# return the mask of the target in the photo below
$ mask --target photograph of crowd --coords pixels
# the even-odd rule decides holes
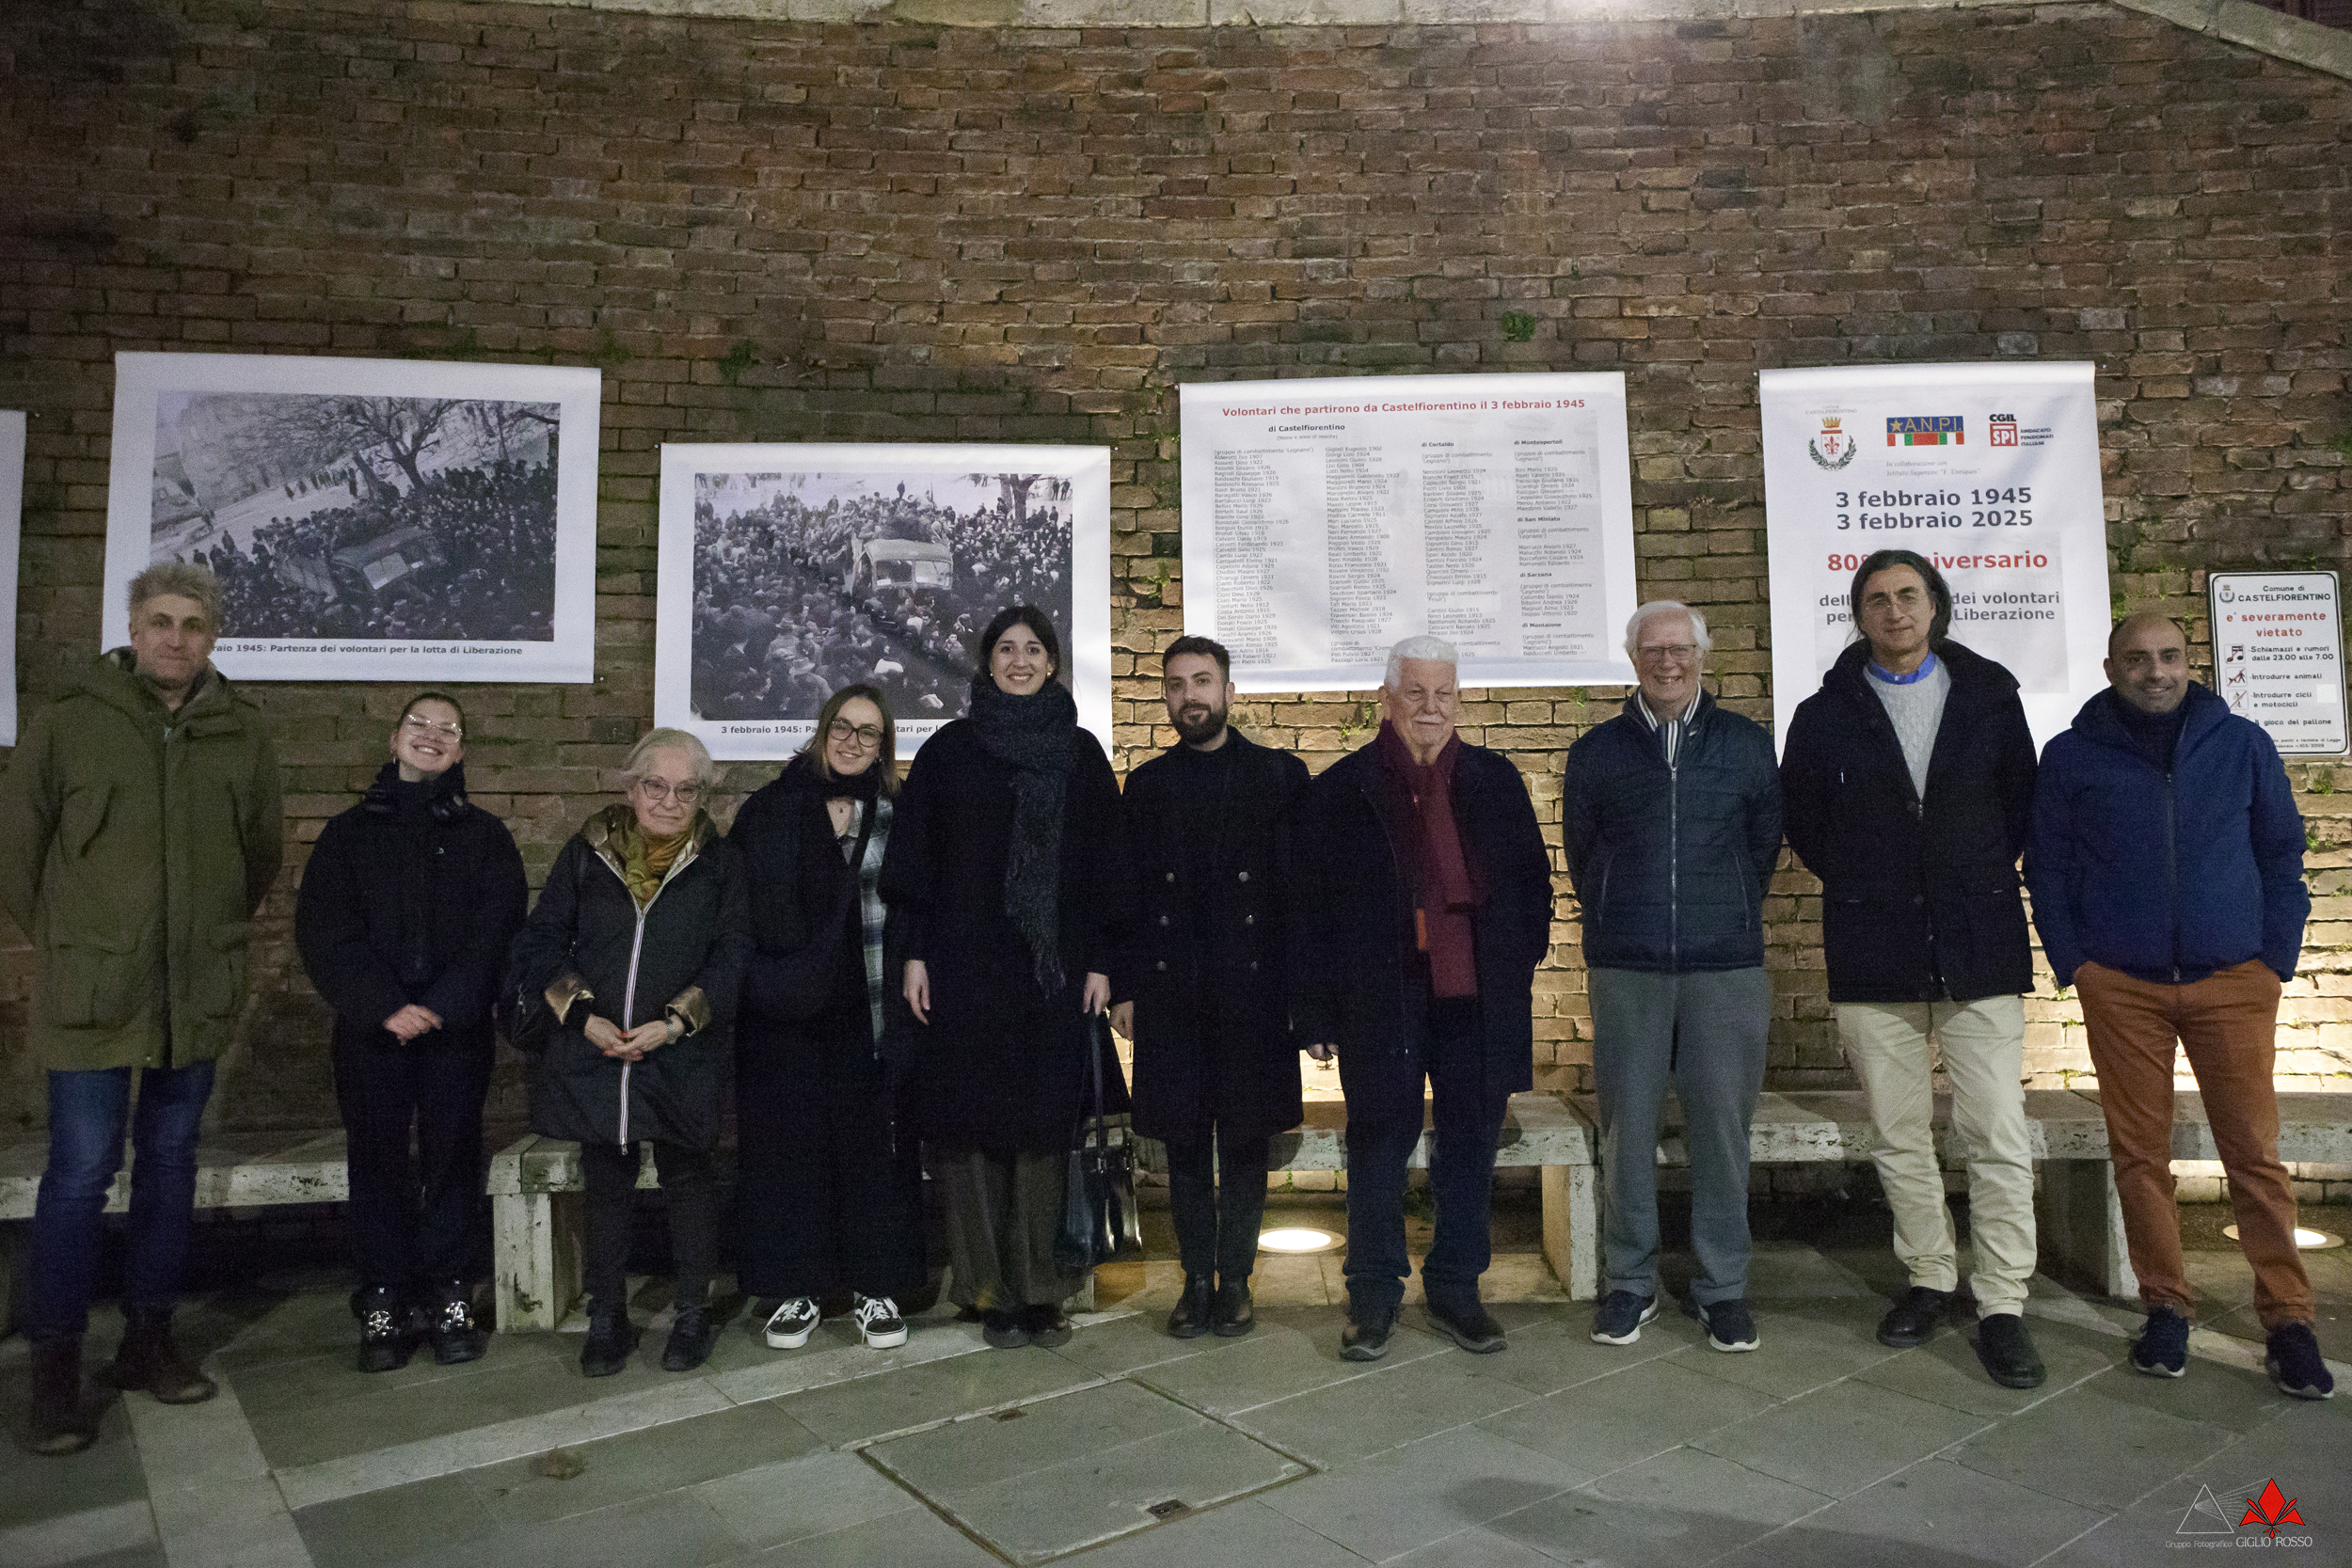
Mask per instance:
[[[954,720],[964,710],[976,640],[998,608],[1025,601],[1044,610],[1067,634],[1073,607],[1073,481],[1049,472],[707,472],[694,475],[690,704],[696,721],[812,721],[831,691],[862,681],[882,689],[900,722]]]
[[[164,392],[157,397],[151,489],[151,560],[190,560],[213,567],[223,584],[223,638],[237,640],[379,640],[388,641],[545,642],[554,636],[559,404],[550,402],[293,393]]]

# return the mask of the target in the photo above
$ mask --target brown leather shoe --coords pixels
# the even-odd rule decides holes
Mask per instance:
[[[81,1359],[84,1340],[79,1337],[37,1338],[31,1344],[30,1412],[24,1446],[37,1454],[52,1456],[73,1455],[90,1447],[97,1435],[97,1426],[81,1404]]]
[[[135,1308],[126,1311],[124,1338],[107,1374],[108,1380],[124,1391],[146,1391],[166,1404],[191,1404],[211,1399],[218,1392],[216,1384],[199,1370],[170,1339],[168,1309]]]

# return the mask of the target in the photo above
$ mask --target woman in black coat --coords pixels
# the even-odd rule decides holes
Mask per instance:
[[[1123,881],[1116,778],[1098,741],[1078,726],[1052,625],[1041,611],[1024,605],[998,613],[982,638],[968,717],[946,725],[924,743],[900,794],[882,884],[890,907],[888,946],[913,1022],[896,1030],[946,1207],[953,1300],[980,1313],[989,1344],[1064,1343],[1072,1331],[1060,1305],[1083,1281],[1056,1264],[1051,1252],[1064,1196],[1064,1166],[1093,1037],[1085,1016],[1104,1010]],[[1104,1086],[1115,1109],[1124,1106],[1124,1086],[1113,1061]]]
[[[847,1291],[862,1340],[877,1349],[904,1343],[908,1332],[897,1302],[922,1283],[924,1261],[919,1138],[898,1108],[880,1051],[885,997],[880,872],[890,842],[896,789],[894,724],[879,689],[856,684],[834,693],[820,711],[813,736],[779,777],[746,800],[728,833],[743,863],[755,942],[744,976],[737,1032],[739,1279],[747,1295],[780,1302],[765,1324],[766,1342],[778,1350],[803,1346],[819,1321],[821,1297]]]
[[[442,1365],[474,1360],[486,1350],[486,1335],[473,1319],[471,1280],[484,1247],[482,1118],[494,1053],[492,1013],[505,953],[524,916],[528,895],[522,859],[504,823],[468,801],[463,768],[465,722],[455,699],[427,691],[408,702],[390,736],[391,755],[360,801],[325,825],[305,870],[295,911],[295,942],[307,974],[335,1014],[332,1051],[337,1095],[346,1132],[350,1234],[361,1284],[352,1305],[361,1323],[360,1370],[380,1372],[405,1365],[422,1330]]]
[[[707,1358],[714,1331],[706,1299],[717,1251],[717,1190],[711,1154],[720,1135],[730,1049],[729,1030],[751,940],[739,858],[703,808],[716,770],[700,740],[681,731],[657,728],[637,743],[623,770],[627,802],[600,810],[560,850],[528,924],[515,943],[510,978],[523,1014],[543,1007],[552,1032],[532,1084],[531,1127],[544,1136],[579,1140],[585,1188],[585,1272],[591,1322],[580,1362],[587,1376],[610,1375],[623,1369],[639,1338],[627,1313],[626,1273],[642,1139],[654,1143],[676,1259],[675,1317],[662,1362],[671,1370],[690,1370]]]

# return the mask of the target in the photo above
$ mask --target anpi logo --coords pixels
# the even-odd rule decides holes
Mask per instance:
[[[2176,1539],[2170,1544],[2176,1548],[2237,1546],[2290,1548],[2312,1546],[2314,1537],[2308,1533],[2280,1533],[2284,1527],[2307,1531],[2310,1528],[2300,1514],[2296,1499],[2283,1494],[2274,1478],[2266,1478],[2258,1492],[2249,1486],[2227,1494],[2236,1500],[2225,1508],[2211,1486],[2201,1486],[2176,1529]]]

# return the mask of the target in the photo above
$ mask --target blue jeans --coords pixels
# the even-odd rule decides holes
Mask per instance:
[[[126,1121],[130,1119],[131,1068],[48,1072],[50,1145],[32,1227],[24,1319],[28,1338],[75,1337],[85,1333],[99,1264],[102,1219],[111,1186],[122,1162]],[[128,1258],[122,1301],[125,1308],[168,1309],[175,1301],[192,1228],[197,1142],[201,1117],[214,1085],[214,1063],[205,1061],[175,1069],[142,1069],[132,1138],[135,1151],[128,1220]]]
[[[1425,1074],[1430,1085],[1433,1139],[1428,1180],[1436,1210],[1433,1241],[1422,1269],[1424,1297],[1443,1307],[1476,1303],[1480,1277],[1491,1263],[1489,1217],[1494,1160],[1508,1093],[1488,1093],[1476,1001],[1435,1000],[1408,993],[1405,1009],[1416,1079]],[[1343,1272],[1353,1309],[1360,1322],[1367,1312],[1394,1312],[1401,1304],[1409,1265],[1403,1222],[1407,1162],[1422,1132],[1418,1095],[1409,1100],[1409,1114],[1375,1106],[1373,1096],[1350,1096],[1346,1137],[1348,1242]],[[1341,1053],[1343,1089],[1348,1058]]]

